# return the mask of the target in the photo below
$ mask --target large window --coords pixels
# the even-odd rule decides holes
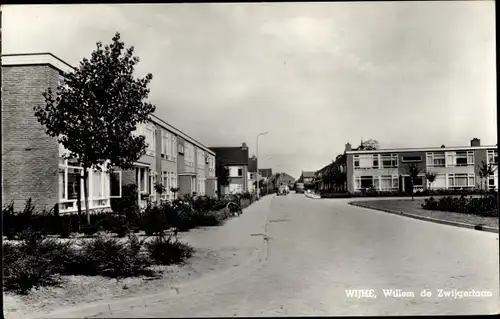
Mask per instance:
[[[169,160],[175,161],[177,156],[177,137],[172,133],[165,130],[162,130],[162,150],[161,152],[162,158]]]
[[[473,173],[459,173],[455,174],[448,174],[448,188],[452,188],[475,187],[475,177]]]
[[[79,167],[75,160],[66,160],[61,158],[59,161],[59,200],[61,212],[69,212],[77,209],[78,201],[80,199],[83,208],[85,207],[84,196],[83,168]],[[101,171],[94,169],[89,171],[87,182],[87,191],[89,198],[89,209],[109,207],[110,203],[109,199],[115,197],[121,197],[121,171],[111,172],[102,167]],[[79,186],[81,190],[81,195],[78,199],[78,190]]]
[[[229,176],[232,177],[242,177],[243,175],[243,171],[242,167],[234,166],[230,166],[229,169]]]
[[[381,168],[397,168],[398,166],[398,155],[396,154],[382,154],[380,155],[381,161]]]
[[[498,189],[498,172],[494,172],[496,173],[492,176],[489,176],[488,181],[488,189]]]
[[[378,168],[378,155],[374,155],[371,154],[367,155],[354,155],[354,168],[357,169],[365,169]],[[374,165],[376,164],[377,166]]]
[[[488,150],[487,153],[487,164],[489,164],[498,165],[498,154],[497,150]]]
[[[194,146],[195,145],[186,142],[184,146],[184,156],[185,164],[188,166],[194,166],[195,161]]]
[[[205,158],[204,151],[200,149],[196,148],[197,156],[197,166],[199,169],[203,169],[205,165]]]
[[[196,179],[197,183],[197,186],[196,191],[198,195],[205,195],[205,179],[204,175],[200,174],[198,174]]]
[[[162,183],[165,188],[166,189],[161,198],[164,200],[171,200],[175,199],[175,193],[170,189],[175,188],[177,188],[177,175],[175,172],[171,172],[163,171],[162,176]]]
[[[460,151],[456,152],[447,152],[446,155],[446,166],[448,167],[463,166],[473,166],[474,164],[474,152],[472,151]]]
[[[388,191],[396,189],[398,189],[399,185],[399,181],[397,176],[394,176],[388,175],[386,176],[380,176],[380,190],[384,191]]]
[[[214,175],[215,177],[215,157],[211,155],[208,155],[209,161],[209,176],[213,177]]]
[[[148,123],[141,123],[137,124],[136,130],[132,133],[135,135],[141,135],[145,137],[145,142],[147,145],[146,150],[146,154],[150,156],[155,156],[156,144],[156,132],[155,125],[152,123],[146,122]]]
[[[446,160],[445,153],[442,152],[438,153],[434,153],[430,152],[432,153],[427,153],[427,166],[430,167],[445,167],[446,165]]]
[[[364,189],[368,189],[376,186],[375,185],[375,184],[373,176],[359,176],[355,178],[355,185],[357,190]]]
[[[437,174],[435,179],[433,183],[432,183],[427,182],[428,184],[431,189],[445,189],[446,187],[446,174]]]

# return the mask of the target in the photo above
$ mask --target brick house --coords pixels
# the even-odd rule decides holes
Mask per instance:
[[[55,90],[62,79],[62,72],[71,72],[73,67],[50,53],[22,54],[2,55],[2,205],[13,201],[16,209],[22,209],[26,200],[30,197],[37,207],[49,209],[58,206],[60,213],[76,211],[78,198],[76,191],[79,177],[83,174],[83,170],[71,161],[62,159],[65,150],[56,140],[45,133],[45,129],[34,116],[33,106],[45,103],[42,94],[49,87]],[[134,183],[138,186],[138,202],[142,207],[148,199],[158,203],[161,199],[154,189],[154,182],[163,182],[167,187],[167,193],[162,195],[163,199],[173,199],[172,186],[181,188],[180,193],[189,193],[193,191],[209,195],[215,195],[216,184],[215,169],[215,154],[202,144],[152,114],[149,122],[138,126],[136,133],[144,135],[148,144],[146,154],[135,163],[135,169],[118,173],[115,186],[108,173],[95,171],[88,172],[89,209],[109,209],[111,198],[121,196],[122,184]],[[185,145],[189,151],[187,158],[184,151]],[[80,199],[84,208],[83,195]]]
[[[349,192],[355,192],[372,187],[381,191],[404,191],[408,189],[410,182],[406,169],[409,164],[414,164],[421,168],[422,172],[414,188],[419,189],[450,189],[477,188],[481,187],[479,177],[479,165],[483,161],[488,164],[492,164],[495,172],[487,181],[488,189],[498,189],[498,146],[481,146],[479,139],[475,138],[470,141],[470,146],[452,147],[439,147],[367,150],[362,149],[352,150],[350,143],[346,144],[347,186]],[[425,172],[432,172],[437,174],[436,180],[430,185],[426,182]]]

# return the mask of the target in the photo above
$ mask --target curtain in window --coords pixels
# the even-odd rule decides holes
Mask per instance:
[[[102,186],[102,175],[101,177],[102,172],[98,171],[93,171],[93,174],[91,178],[92,182],[92,192],[91,196],[94,198],[101,198],[103,197]]]
[[[381,184],[380,186],[382,190],[387,190],[392,188],[392,176],[382,176],[381,179]]]

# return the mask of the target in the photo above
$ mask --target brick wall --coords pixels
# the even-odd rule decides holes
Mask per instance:
[[[46,135],[45,130],[39,123],[34,115],[33,106],[44,103],[43,92],[49,87],[56,88],[58,83],[59,71],[47,65],[34,65],[32,66],[2,66],[2,186],[2,204],[4,205],[14,201],[16,208],[22,208],[26,200],[31,197],[35,205],[40,208],[52,208],[58,201],[58,145],[56,140]]]

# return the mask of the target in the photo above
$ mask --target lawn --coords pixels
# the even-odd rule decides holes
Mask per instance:
[[[375,209],[388,209],[425,217],[429,217],[444,220],[470,224],[487,226],[499,229],[499,221],[498,217],[488,217],[461,213],[432,210],[424,210],[421,205],[424,204],[424,199],[416,199],[413,201],[410,199],[405,199],[403,200],[387,200],[365,201],[358,201],[350,202],[358,206]]]

